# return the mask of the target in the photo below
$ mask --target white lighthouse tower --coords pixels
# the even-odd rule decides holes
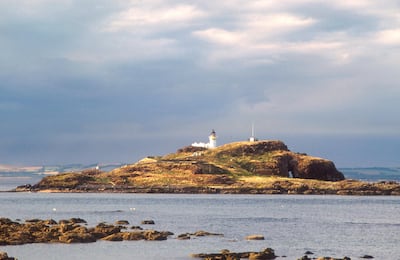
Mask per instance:
[[[208,148],[216,148],[217,146],[217,142],[216,140],[217,138],[215,130],[213,129],[210,135],[209,134],[209,139]]]

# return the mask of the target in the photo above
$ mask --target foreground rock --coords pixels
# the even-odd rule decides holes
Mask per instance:
[[[0,251],[0,260],[17,260],[13,257],[9,257],[7,253],[2,251]]]
[[[172,233],[167,231],[143,230],[137,230],[129,232],[125,232],[121,231],[121,226],[117,226],[103,223],[101,223],[94,227],[88,228],[80,224],[87,222],[83,220],[74,218],[69,220],[62,220],[57,223],[55,220],[41,220],[37,219],[33,220],[28,220],[23,223],[15,222],[7,218],[0,218],[0,245],[18,245],[32,243],[88,243],[95,242],[100,239],[110,241],[135,240],[166,240],[168,236],[174,235]]]
[[[219,253],[215,253],[207,254],[203,253],[197,254],[192,254],[191,256],[196,258],[200,258],[210,260],[238,260],[242,259],[259,260],[263,260],[274,259],[277,257],[274,252],[274,250],[270,248],[267,248],[262,251],[258,252],[238,252],[240,253],[231,252],[228,250],[223,250]]]

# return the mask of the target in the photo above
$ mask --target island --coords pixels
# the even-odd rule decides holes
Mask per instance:
[[[277,140],[253,140],[225,144],[211,149],[206,147],[190,145],[182,148],[173,153],[162,156],[149,156],[133,164],[125,165],[107,172],[103,172],[96,168],[84,170],[80,172],[63,173],[44,177],[41,181],[34,185],[25,185],[17,187],[14,191],[21,192],[27,191],[34,192],[110,192],[142,193],[192,193],[251,194],[326,194],[349,195],[400,195],[400,184],[393,181],[384,181],[372,183],[355,180],[347,180],[343,174],[337,170],[334,163],[329,160],[291,151],[284,142]]]

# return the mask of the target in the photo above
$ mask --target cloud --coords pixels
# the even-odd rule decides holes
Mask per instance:
[[[55,150],[62,156],[80,150],[85,151],[85,158],[107,157],[109,153],[101,151],[113,151],[113,160],[135,154],[132,150],[144,151],[149,143],[167,151],[205,137],[212,128],[216,128],[222,138],[233,140],[249,132],[250,121],[255,121],[260,133],[311,134],[342,135],[358,133],[364,134],[391,135],[400,128],[395,112],[400,109],[397,100],[400,96],[397,79],[400,57],[398,53],[400,20],[398,3],[394,0],[375,1],[347,1],[323,2],[315,0],[251,1],[201,1],[186,3],[178,0],[120,1],[101,0],[94,2],[70,0],[5,1],[0,1],[0,82],[0,111],[4,112],[3,122],[7,127],[0,128],[0,143],[7,143],[7,148],[0,148],[2,158],[27,158],[34,148],[40,148],[43,156]],[[133,156],[146,156],[138,152]],[[16,152],[7,156],[9,150]]]
[[[200,18],[204,18],[205,12],[192,5],[176,5],[174,6],[163,7],[147,6],[146,7],[136,6],[132,7],[125,11],[113,16],[105,29],[106,31],[115,32],[123,30],[132,31],[140,31],[145,33],[149,26],[154,30],[171,30],[188,26],[189,23]]]
[[[377,32],[376,39],[377,37],[377,42],[380,43],[387,45],[400,45],[400,29],[386,29],[388,30],[384,30]]]

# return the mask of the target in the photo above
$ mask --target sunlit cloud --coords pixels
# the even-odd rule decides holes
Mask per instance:
[[[151,26],[157,30],[168,30],[172,28],[186,27],[189,22],[206,16],[205,12],[191,5],[176,5],[176,6],[160,8],[145,8],[138,6],[133,7],[114,16],[105,30],[113,32],[124,30],[130,30],[143,29],[140,27],[146,27]]]
[[[400,29],[387,29],[389,30],[384,30],[377,33],[377,41],[380,43],[390,45],[395,45],[399,46],[400,44]]]

